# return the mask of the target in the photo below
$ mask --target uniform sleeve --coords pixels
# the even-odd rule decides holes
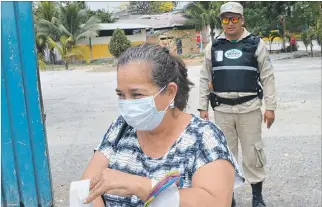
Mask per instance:
[[[226,160],[230,162],[233,166],[235,170],[235,188],[241,186],[245,181],[245,180],[234,157],[228,148],[227,142],[225,137],[221,130],[217,126],[212,124],[204,130],[202,138],[199,147],[196,159],[193,168],[193,174],[201,167],[207,164],[217,160]]]
[[[208,84],[212,79],[211,74],[212,67],[211,64],[211,43],[210,43],[206,46],[205,50],[205,54],[204,61],[200,72],[200,76],[199,95],[199,106],[198,110],[201,110],[208,111],[209,101],[208,96],[210,92],[210,90]]]
[[[266,110],[275,110],[277,106],[276,93],[275,83],[275,79],[272,62],[270,58],[269,53],[266,47],[265,42],[261,39],[256,52],[258,62],[259,66],[260,76],[260,81],[263,87],[263,91],[265,104],[266,106]]]
[[[114,152],[114,151],[113,147],[117,136],[121,128],[123,123],[124,123],[124,119],[120,116],[115,120],[114,120],[103,137],[102,141],[100,143],[95,149],[95,151],[99,151],[105,155],[108,159]]]

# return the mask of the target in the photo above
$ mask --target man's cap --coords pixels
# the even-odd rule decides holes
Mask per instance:
[[[218,16],[220,17],[223,15],[221,14],[228,13],[234,13],[238,14],[243,15],[243,6],[240,4],[236,2],[228,2],[224,4],[223,4],[220,9],[220,12]]]

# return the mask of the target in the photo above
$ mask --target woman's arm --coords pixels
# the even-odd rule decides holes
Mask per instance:
[[[109,162],[106,156],[99,151],[96,151],[92,157],[82,176],[81,175],[81,180],[90,179],[94,177],[104,169],[107,168]],[[94,207],[104,207],[104,203],[101,197],[98,197],[93,201]]]
[[[235,173],[234,169],[232,165],[229,161],[223,160],[217,160],[203,166],[199,168],[193,176],[192,181],[192,188],[188,188],[179,190],[180,196],[180,207],[224,207],[230,207],[232,200],[232,195],[234,187]],[[133,188],[132,193],[137,196],[141,199],[145,201],[150,191],[151,187],[151,181],[147,178],[136,176],[134,176],[130,179],[133,181],[129,183]]]
[[[193,176],[192,181],[192,188],[184,189],[180,190],[180,207],[197,207],[201,206],[204,207],[226,207],[231,206],[233,190],[234,188],[235,173],[234,169],[232,165],[229,161],[223,160],[216,160],[199,168]]]

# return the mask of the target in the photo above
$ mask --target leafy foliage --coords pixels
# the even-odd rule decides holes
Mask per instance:
[[[80,58],[85,59],[89,64],[89,59],[86,58],[82,50],[79,48],[72,46],[73,42],[73,41],[72,37],[61,36],[60,39],[60,44],[57,43],[49,37],[47,38],[48,44],[50,49],[55,48],[56,48],[60,55],[64,61],[65,65],[65,69],[68,70],[68,66],[70,62],[73,58]]]
[[[44,70],[46,68],[46,64],[44,60],[44,56],[43,58],[42,54],[38,53],[37,57],[38,65],[38,66],[40,70]]]
[[[105,11],[104,9],[100,9],[96,11],[89,11],[88,14],[89,12],[89,17],[96,16],[99,20],[100,18],[101,23],[114,23],[116,20],[117,19],[113,17],[113,13],[108,11]]]
[[[34,13],[36,20],[41,19],[47,20],[48,21],[52,21],[53,16],[54,17],[58,17],[59,13],[58,12],[58,8],[57,10],[58,5],[56,2],[50,1],[43,1],[39,2],[36,2],[35,5],[35,9]]]
[[[59,18],[53,17],[52,22],[44,19],[39,19],[37,25],[39,34],[53,37],[57,37],[66,36],[71,37],[72,41],[71,40],[71,45],[75,45],[77,41],[78,41],[84,38],[90,37],[97,36],[98,23],[101,21],[95,16],[93,16],[88,19],[86,9],[81,9],[77,2],[69,3],[65,6],[61,5],[59,7]]]
[[[214,30],[215,28],[219,28],[220,26],[220,22],[218,16],[218,15],[220,11],[220,7],[224,2],[205,1],[201,1],[199,2],[193,2],[188,4],[185,11],[185,17],[188,19],[187,24],[190,25],[194,25],[197,30],[202,30],[205,26],[209,26],[210,28],[210,35],[213,41],[215,35]]]
[[[167,12],[171,11],[177,6],[177,2],[175,1],[134,1],[130,1],[127,7],[128,11],[130,11],[131,14],[151,14]]]
[[[113,35],[110,42],[109,47],[110,52],[113,56],[117,58],[126,50],[130,47],[131,47],[131,43],[127,38],[123,30],[119,29],[115,29],[117,30],[114,30]]]
[[[172,11],[175,7],[175,3],[171,1],[157,1],[152,3],[153,7],[153,11],[156,13],[162,13]]]
[[[130,1],[129,5],[128,6],[128,12],[129,10],[131,14],[149,14],[153,13],[153,6],[151,2],[149,1]]]

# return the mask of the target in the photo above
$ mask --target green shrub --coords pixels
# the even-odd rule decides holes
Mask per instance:
[[[110,42],[109,46],[109,50],[112,55],[117,58],[125,51],[130,47],[131,47],[131,43],[127,38],[123,30],[119,29],[115,29],[117,30],[114,30],[113,35]]]

